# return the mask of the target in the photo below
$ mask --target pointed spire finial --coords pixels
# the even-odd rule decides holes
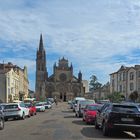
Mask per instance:
[[[71,61],[71,66],[69,67],[73,68],[72,62]]]
[[[39,49],[39,51],[42,51],[43,49],[43,39],[42,34],[41,32],[40,36]]]

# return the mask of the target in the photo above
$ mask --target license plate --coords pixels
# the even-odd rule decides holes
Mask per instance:
[[[121,118],[121,121],[125,121],[130,122],[135,121],[131,118]]]

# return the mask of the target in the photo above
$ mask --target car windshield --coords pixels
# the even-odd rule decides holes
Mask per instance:
[[[87,106],[87,109],[93,111],[95,111],[99,108],[96,106]]]
[[[42,106],[42,104],[36,104],[36,106]]]
[[[29,103],[25,103],[26,108],[27,107],[30,107],[33,106]]]
[[[83,105],[93,104],[93,101],[81,101],[80,104]]]
[[[126,113],[139,113],[138,109],[136,108],[138,107],[132,106],[118,105],[113,105],[112,111]]]
[[[18,105],[16,104],[12,104],[14,105],[7,105],[6,104],[5,109],[11,109],[18,108]]]

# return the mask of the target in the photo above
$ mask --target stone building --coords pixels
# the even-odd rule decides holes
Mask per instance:
[[[27,74],[27,69],[25,66],[24,69],[22,69],[19,67],[9,62],[10,63],[4,64],[0,64],[0,100],[3,102],[13,102],[15,100],[22,100],[27,97],[28,97],[28,90],[29,84]]]
[[[82,80],[83,85],[85,94],[89,92],[89,82],[86,80]]]
[[[110,95],[110,83],[108,82],[101,87],[102,88],[96,89],[93,93],[93,98],[97,100],[106,99],[108,98],[108,95]]]
[[[77,77],[73,75],[73,67],[72,63],[70,66],[68,60],[63,57],[61,60],[60,58],[58,64],[55,63],[53,67],[53,74],[49,76],[48,75],[47,69],[46,66],[46,53],[43,44],[42,34],[40,37],[39,49],[37,50],[36,67],[36,84],[35,88],[36,92],[36,96],[37,100],[45,99],[47,97],[52,97],[57,96],[57,98],[61,100],[66,101],[75,97],[76,96],[83,96],[84,92],[84,89],[82,81],[82,74],[79,70],[78,76]]]
[[[135,65],[134,67],[130,67],[122,66],[121,67],[118,71],[111,74],[110,75],[110,91],[111,93],[115,92],[119,92],[123,94],[126,99],[128,99],[131,93],[135,91],[137,91],[140,95],[140,65]]]

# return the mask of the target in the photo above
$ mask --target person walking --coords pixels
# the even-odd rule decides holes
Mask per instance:
[[[57,101],[57,99],[55,95],[54,101],[56,105],[58,104]]]

